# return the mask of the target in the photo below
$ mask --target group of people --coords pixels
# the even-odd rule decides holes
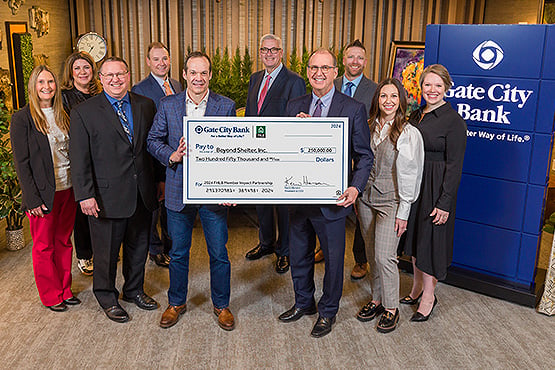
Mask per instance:
[[[124,279],[121,298],[146,310],[155,310],[160,305],[144,291],[144,271],[148,254],[157,265],[169,267],[168,305],[158,324],[165,329],[175,325],[187,308],[189,259],[194,221],[199,214],[210,259],[210,283],[213,311],[222,330],[234,330],[235,320],[230,308],[231,266],[228,255],[228,205],[183,204],[183,158],[189,152],[183,137],[183,116],[236,116],[235,102],[210,90],[211,60],[205,53],[195,51],[186,56],[183,71],[186,89],[169,77],[170,53],[166,46],[156,41],[148,47],[147,61],[151,74],[131,88],[128,64],[118,56],[105,59],[98,69],[89,54],[77,51],[66,60],[61,83],[50,68],[41,64],[32,71],[29,81],[29,104],[13,115],[10,130],[16,168],[23,192],[23,206],[29,218],[33,247],[33,269],[41,302],[53,311],[62,311],[81,302],[71,291],[72,232],[80,271],[93,275],[93,293],[109,320],[127,322],[130,315],[121,307],[115,281],[120,249]],[[353,250],[356,259],[351,278],[358,279],[371,272],[371,299],[355,316],[363,322],[380,316],[376,330],[385,333],[395,330],[399,320],[398,304],[420,304],[410,321],[426,321],[437,303],[434,292],[438,279],[443,279],[451,261],[456,195],[461,176],[466,138],[466,124],[443,98],[453,82],[443,65],[429,65],[422,74],[420,84],[425,105],[406,119],[407,99],[402,83],[392,78],[376,84],[364,76],[366,49],[357,39],[344,49],[345,75],[338,77],[337,57],[327,49],[318,49],[310,55],[306,72],[313,92],[307,95],[304,80],[284,66],[281,39],[271,33],[261,37],[259,55],[265,69],[251,74],[245,116],[276,117],[348,117],[348,186],[335,205],[304,205],[256,206],[259,223],[259,244],[245,255],[251,261],[276,253],[275,271],[283,274],[290,269],[294,288],[294,305],[277,318],[284,323],[319,313],[310,335],[321,338],[332,330],[343,289],[346,217],[356,211],[357,219]],[[413,259],[414,277],[411,293],[400,300],[397,256],[399,245]],[[320,253],[325,265],[322,297],[315,301],[314,265]]]

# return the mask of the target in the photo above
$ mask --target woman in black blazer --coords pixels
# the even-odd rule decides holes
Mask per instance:
[[[55,74],[46,66],[41,64],[32,70],[28,83],[29,103],[21,110],[13,114],[10,127],[10,136],[18,178],[22,189],[23,207],[29,218],[30,230],[33,241],[32,254],[35,281],[42,303],[54,311],[65,311],[68,305],[80,304],[80,300],[74,296],[71,290],[71,269],[72,247],[70,238],[75,218],[76,205],[72,189],[69,156],[69,118],[63,108],[60,90]]]
[[[91,56],[85,52],[82,51],[71,54],[65,61],[61,79],[61,90],[63,105],[66,112],[69,116],[72,108],[91,97],[96,95],[102,91],[102,87],[98,78],[96,64]],[[84,275],[91,276],[93,273],[93,256],[90,231],[88,220],[88,216],[82,213],[80,207],[77,207],[74,229],[74,245],[78,268]]]

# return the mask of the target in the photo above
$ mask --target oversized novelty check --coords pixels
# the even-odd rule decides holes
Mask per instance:
[[[296,118],[252,117],[206,117],[194,118],[184,117],[184,134],[189,154],[183,158],[184,171],[184,203],[202,204],[219,203],[258,204],[334,204],[348,186],[348,118]]]

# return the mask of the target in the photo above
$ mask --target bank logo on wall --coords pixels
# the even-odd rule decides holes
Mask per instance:
[[[488,40],[483,42],[476,47],[473,52],[473,59],[476,64],[481,68],[485,70],[490,70],[497,66],[503,59],[504,55],[503,49],[496,43],[492,40]]]

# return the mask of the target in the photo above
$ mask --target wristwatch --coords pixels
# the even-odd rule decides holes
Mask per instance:
[[[168,167],[172,169],[175,169],[177,166],[178,162],[175,162],[171,160],[171,157],[168,161]]]

